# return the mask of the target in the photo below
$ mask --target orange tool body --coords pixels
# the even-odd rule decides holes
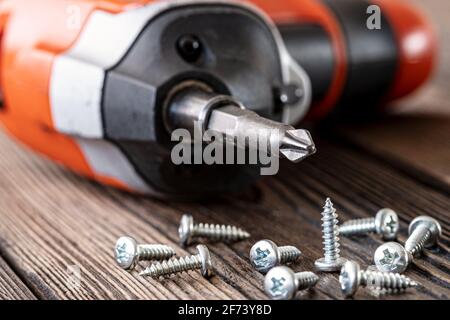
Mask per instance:
[[[207,17],[207,5],[215,14],[225,15],[231,10],[246,16],[241,23],[251,24],[249,16],[253,14],[270,26],[272,22],[279,28],[270,35],[276,40],[281,35],[292,58],[307,73],[311,90],[308,107],[296,116],[277,116],[275,112],[255,111],[269,117],[294,124],[303,118],[320,119],[347,106],[357,112],[365,111],[363,101],[376,101],[378,106],[412,92],[428,78],[433,68],[436,44],[430,26],[418,11],[403,1],[378,0],[362,1],[340,1],[302,0],[254,0],[242,2],[200,1],[41,0],[31,1],[16,0],[3,2],[0,7],[1,57],[1,90],[4,102],[0,112],[0,121],[9,133],[33,149],[59,163],[85,176],[123,189],[162,196],[178,194],[176,183],[167,182],[165,176],[152,177],[146,170],[164,172],[167,159],[155,162],[155,167],[147,169],[142,163],[146,155],[133,151],[146,143],[146,138],[138,134],[129,137],[126,133],[107,133],[112,128],[120,128],[122,120],[140,116],[139,112],[123,115],[118,107],[109,107],[109,103],[129,94],[124,85],[113,87],[114,82],[139,70],[128,61],[133,54],[139,55],[137,47],[154,21],[181,10]],[[249,108],[253,102],[226,80],[222,80],[220,66],[186,60],[182,66],[186,68],[183,75],[192,69],[204,79],[209,79],[206,73],[210,72],[218,84],[217,89],[245,101]],[[382,15],[382,30],[375,30],[359,29],[353,32],[352,27],[369,16],[361,10],[372,4],[379,5]],[[166,82],[158,88],[155,100],[155,111],[166,86]],[[186,187],[179,192],[189,194],[190,178],[186,178]],[[148,133],[152,141],[159,139],[161,133]],[[179,30],[171,25],[161,35]],[[172,45],[161,49],[170,57]],[[374,72],[381,67],[389,71],[379,75]],[[112,96],[118,88],[124,88],[120,96]],[[366,50],[371,42],[376,43],[374,51]],[[231,9],[218,12],[229,3]],[[210,21],[205,19],[204,28],[208,29]],[[258,29],[252,25],[241,31]],[[279,69],[288,68],[285,60]],[[137,141],[132,145],[126,145],[130,141]],[[114,69],[121,69],[115,76]]]

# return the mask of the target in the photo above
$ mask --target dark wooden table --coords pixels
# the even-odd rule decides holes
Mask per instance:
[[[383,296],[383,299],[448,299],[450,295],[449,235],[450,201],[450,46],[446,13],[450,12],[450,1],[428,1],[425,9],[439,25],[441,41],[441,63],[432,82],[414,96],[402,102],[399,113],[370,123],[355,125],[339,125],[315,132],[319,153],[299,165],[284,164],[278,176],[265,178],[247,192],[236,198],[212,199],[197,203],[166,202],[135,196],[92,183],[27,151],[1,132],[0,137],[0,299],[266,299],[262,286],[263,276],[253,270],[248,261],[249,248],[257,240],[268,237],[280,244],[294,244],[302,250],[304,256],[293,267],[296,271],[313,270],[314,260],[322,255],[320,213],[325,197],[332,197],[341,220],[373,216],[379,208],[390,207],[399,213],[401,222],[400,243],[406,239],[408,223],[417,215],[430,215],[442,222],[443,236],[438,248],[428,251],[407,270],[405,274],[423,285],[419,288],[400,295]],[[179,255],[195,252],[195,247],[186,251],[178,246],[177,228],[181,214],[191,212],[198,220],[215,223],[233,223],[248,230],[252,235],[251,240],[232,245],[212,244],[210,248],[216,263],[217,275],[208,282],[195,272],[157,281],[138,276],[136,271],[129,273],[118,268],[113,261],[113,246],[118,236],[127,234],[149,243],[164,243],[175,246]],[[342,255],[366,266],[372,264],[373,251],[383,242],[377,235],[342,240]],[[299,293],[298,299],[328,299],[343,298],[339,289],[338,274],[321,274],[316,289]],[[360,290],[355,298],[372,299],[377,298],[366,290]],[[74,273],[80,268],[80,286],[73,285]],[[419,6],[426,5],[417,0]]]

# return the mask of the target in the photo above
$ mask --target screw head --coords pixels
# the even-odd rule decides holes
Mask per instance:
[[[431,236],[428,240],[424,245],[427,248],[435,246],[437,243],[442,234],[442,231],[440,223],[435,219],[431,217],[427,216],[419,216],[414,219],[410,224],[408,229],[409,235],[420,225],[424,224],[428,227],[431,232]]]
[[[377,233],[382,235],[383,239],[388,240],[394,240],[396,237],[399,230],[399,220],[398,216],[394,210],[387,208],[385,208],[378,211],[376,215],[375,220],[376,229]]]
[[[178,229],[179,236],[180,238],[180,242],[182,246],[187,246],[191,240],[191,235],[194,225],[194,221],[192,215],[186,214],[184,214],[181,219],[179,228]]]
[[[359,264],[353,261],[346,261],[341,270],[339,278],[341,289],[345,296],[348,297],[353,296],[356,292],[358,288],[360,281],[360,268]]]
[[[262,273],[267,273],[271,269],[277,265],[278,265],[280,260],[279,251],[277,245],[273,241],[269,240],[263,240],[256,242],[252,247],[250,251],[250,260],[252,264],[256,270]]]
[[[315,261],[315,266],[318,270],[326,272],[332,272],[340,270],[347,260],[344,258],[340,257],[333,262],[331,262],[327,261],[324,257]]]
[[[277,300],[285,300],[292,299],[295,295],[297,291],[297,285],[296,281],[295,274],[291,269],[285,266],[279,266],[271,269],[266,275],[264,281],[264,286],[266,294],[272,299]]]
[[[208,248],[204,245],[198,245],[197,247],[198,253],[200,257],[202,266],[201,267],[201,273],[203,277],[207,278],[211,276],[212,276],[213,272],[212,263],[210,253]]]
[[[123,236],[118,239],[115,246],[115,259],[118,265],[122,268],[126,270],[133,269],[138,261],[137,248],[138,246],[136,240],[130,237]]]
[[[403,246],[398,243],[394,242],[387,242],[378,247],[374,255],[374,261],[376,265],[378,270],[384,272],[388,272],[401,273],[405,271],[411,259],[410,255]]]

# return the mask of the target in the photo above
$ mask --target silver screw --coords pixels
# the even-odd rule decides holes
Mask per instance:
[[[442,234],[442,230],[440,225],[438,221],[428,216],[419,216],[412,221],[409,226],[409,236],[405,243],[405,249],[410,252],[413,257],[418,257],[425,247],[426,248],[432,247],[436,245],[438,241]]]
[[[116,243],[115,248],[115,259],[118,265],[122,268],[128,270],[133,269],[136,265],[138,261],[147,260],[160,260],[167,259],[175,255],[174,249],[166,245],[156,244],[137,244],[136,240],[130,237],[123,236],[119,238]]]
[[[329,272],[338,271],[342,266],[345,263],[346,259],[340,257],[339,240],[338,234],[339,236],[338,222],[337,215],[330,198],[327,198],[325,204],[324,209],[322,213],[323,240],[324,248],[324,257],[319,259],[315,261],[315,265],[317,269],[322,271]]]
[[[296,261],[299,257],[301,255],[301,251],[297,248],[293,246],[284,246],[278,247],[273,241],[269,240],[262,240],[255,243],[252,247],[250,251],[250,261],[257,271],[264,273],[268,272],[272,268],[278,265]]]
[[[178,230],[181,244],[185,246],[189,244],[193,238],[198,237],[202,237],[211,239],[215,240],[234,241],[238,241],[246,239],[250,237],[250,234],[242,229],[234,226],[228,225],[218,225],[199,223],[200,224],[195,224],[192,216],[187,214],[182,216],[179,228]]]
[[[409,236],[404,247],[398,243],[394,242],[389,242],[379,246],[375,252],[374,259],[376,265],[379,271],[386,272],[396,272],[401,273],[405,271],[414,258],[418,257],[425,247],[427,248],[436,245],[442,231],[439,222],[432,218],[427,216],[419,216],[412,221],[409,226]]]
[[[387,272],[402,273],[405,271],[412,260],[411,254],[400,244],[396,242],[387,242],[378,247],[375,252],[374,257],[374,261],[376,266],[379,271],[383,272]]]
[[[418,285],[416,282],[405,276],[398,273],[389,273],[377,271],[361,270],[359,264],[353,261],[347,261],[342,267],[339,279],[342,291],[346,297],[354,296],[359,286],[365,287],[370,286],[381,289],[385,289],[391,292],[401,291],[411,287],[414,287]]]
[[[154,263],[141,272],[140,275],[145,276],[149,276],[156,279],[162,277],[167,277],[173,274],[195,270],[201,270],[202,277],[210,277],[212,274],[212,264],[211,257],[209,251],[207,247],[203,245],[197,245],[198,255],[193,255],[182,257],[176,259],[172,259]]]
[[[306,272],[294,273],[290,268],[283,266],[278,266],[270,270],[265,277],[264,284],[266,294],[272,299],[277,300],[285,300],[292,299],[295,295],[297,291],[307,289],[313,287],[318,282],[319,278],[317,275],[312,272]]]
[[[339,234],[347,236],[356,235],[368,234],[373,232],[382,235],[383,239],[388,240],[392,240],[396,238],[399,228],[399,220],[397,215],[393,209],[385,208],[378,211],[375,217],[371,218],[357,219],[350,220],[343,223],[339,228]]]

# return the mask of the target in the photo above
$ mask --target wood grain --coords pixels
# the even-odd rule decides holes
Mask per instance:
[[[0,134],[0,179],[1,250],[7,253],[14,269],[41,298],[84,299],[246,299],[265,299],[262,284],[263,277],[252,269],[248,261],[248,250],[254,241],[268,237],[280,244],[295,244],[304,252],[301,261],[294,266],[295,270],[313,270],[313,261],[321,255],[320,211],[325,197],[331,196],[343,219],[373,215],[380,207],[391,206],[400,213],[402,222],[401,242],[405,239],[407,222],[418,214],[429,214],[443,222],[444,235],[440,247],[412,266],[407,275],[426,285],[422,289],[402,295],[385,297],[391,299],[421,299],[448,298],[450,294],[448,262],[449,228],[448,224],[450,200],[447,196],[406,176],[368,156],[328,141],[319,141],[320,154],[297,166],[286,163],[279,176],[267,178],[239,198],[214,199],[198,203],[176,203],[164,202],[128,194],[92,183],[31,154]],[[177,246],[177,229],[180,216],[189,211],[200,221],[219,223],[232,222],[249,230],[253,235],[252,240],[232,245],[209,244],[215,261],[217,276],[207,281],[194,272],[160,282],[139,277],[136,272],[128,273],[118,268],[113,261],[113,246],[117,237],[124,234],[131,235],[142,241],[164,243],[174,246],[179,254],[188,253]],[[342,254],[367,266],[371,263],[371,254],[381,242],[377,235],[364,238],[343,240]],[[342,298],[335,274],[321,274],[321,279],[316,289],[302,293],[298,298],[319,299]],[[82,272],[82,279],[80,288],[70,287],[70,274],[68,266],[79,266]],[[364,298],[375,298],[362,290],[357,297]]]
[[[145,223],[118,202],[111,199],[104,188],[91,183],[30,154],[8,140],[2,133],[0,141],[1,154],[0,159],[1,180],[0,185],[1,219],[0,232],[2,239],[2,250],[6,251],[14,261],[14,268],[21,276],[27,278],[35,291],[40,292],[42,298],[60,298],[81,299],[98,298],[102,299],[119,298],[131,299],[136,298],[165,299],[188,298],[218,298],[245,297],[223,281],[215,280],[211,283],[204,281],[199,274],[194,273],[185,275],[167,283],[149,281],[123,271],[116,266],[113,259],[113,247],[117,237],[124,234],[132,235],[141,241],[174,244],[174,233],[170,238],[166,235],[168,226],[165,222],[156,220],[154,224]],[[69,266],[79,266],[82,272],[81,288],[71,288]],[[183,250],[179,249],[177,253],[186,254]]]
[[[355,124],[349,124],[335,128],[333,134],[350,144],[357,147],[371,155],[394,166],[399,170],[416,178],[425,183],[430,184],[448,193],[450,189],[450,116],[423,114],[414,115],[399,115],[378,119],[378,121]]]
[[[27,287],[11,269],[2,257],[0,257],[0,300],[9,300],[20,299],[33,300],[37,298],[33,294]]]
[[[421,284],[420,288],[400,295],[384,296],[383,299],[450,299],[449,239],[450,235],[450,156],[449,107],[450,53],[446,12],[450,2],[444,0],[427,2],[413,0],[427,11],[438,25],[442,44],[441,67],[432,82],[419,93],[401,102],[398,115],[362,124],[338,124],[325,131],[319,128],[314,133],[319,153],[298,165],[283,162],[281,172],[275,177],[267,177],[242,195],[223,197],[195,203],[166,202],[129,194],[95,184],[35,155],[0,132],[0,299],[174,299],[266,299],[262,286],[263,276],[253,270],[248,261],[248,251],[255,241],[268,237],[280,245],[287,244],[299,246],[303,254],[299,262],[292,266],[295,271],[312,270],[314,261],[322,255],[320,211],[326,196],[331,197],[342,220],[373,216],[379,208],[390,207],[399,213],[401,222],[400,243],[406,239],[408,223],[416,216],[426,214],[434,217],[442,223],[443,235],[438,247],[428,251],[407,270],[406,274]],[[114,265],[113,248],[116,238],[125,234],[147,243],[164,243],[174,246],[179,255],[195,252],[195,246],[185,250],[178,246],[177,228],[181,214],[191,212],[196,220],[213,223],[232,223],[251,231],[251,240],[231,245],[218,243],[208,244],[213,255],[217,275],[207,282],[198,272],[183,274],[161,282],[137,276],[138,270],[128,273]],[[376,234],[365,237],[342,239],[342,256],[359,262],[364,268],[372,264],[373,251],[383,242]],[[299,293],[298,299],[342,299],[336,274],[320,274],[317,288]],[[368,290],[359,290],[356,299],[374,299],[379,298]],[[73,286],[73,267],[81,269],[80,286]]]

